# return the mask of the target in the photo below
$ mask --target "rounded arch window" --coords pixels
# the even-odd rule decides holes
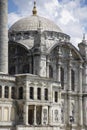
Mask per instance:
[[[61,67],[61,84],[63,90],[64,88],[64,69],[65,68]]]
[[[19,99],[23,99],[23,87],[19,87]]]
[[[32,87],[30,87],[30,99],[34,99],[34,88]]]
[[[9,87],[7,86],[5,86],[5,93],[4,97],[7,98],[9,97]]]
[[[51,65],[49,65],[49,78],[53,78],[53,69]]]
[[[48,100],[48,89],[46,87],[44,91],[45,100]]]
[[[37,99],[41,100],[41,88],[37,88]]]
[[[73,92],[75,89],[75,72],[72,68],[71,73],[71,88]]]

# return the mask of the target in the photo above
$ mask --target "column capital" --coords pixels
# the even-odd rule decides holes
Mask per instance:
[[[45,62],[50,63],[50,59],[48,55],[47,57],[47,61]]]
[[[83,67],[81,62],[80,61],[79,68],[80,69],[81,69],[82,71]]]
[[[70,58],[68,61],[68,67],[71,68],[72,68],[72,60]]]

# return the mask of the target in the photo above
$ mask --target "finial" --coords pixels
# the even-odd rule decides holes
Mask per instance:
[[[36,3],[36,1],[34,1],[34,6],[32,11],[33,15],[37,15]]]
[[[86,44],[84,43],[86,43],[85,34],[86,33],[83,33],[83,36],[82,43]]]
[[[83,33],[83,41],[85,41],[85,33]]]

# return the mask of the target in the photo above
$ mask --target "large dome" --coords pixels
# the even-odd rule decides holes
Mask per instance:
[[[9,32],[13,32],[14,31],[18,32],[23,31],[31,31],[29,30],[33,31],[31,30],[36,30],[40,27],[43,29],[41,30],[48,31],[62,32],[62,30],[53,22],[47,19],[36,15],[37,16],[33,15],[32,16],[25,18],[22,19],[18,21],[14,24],[13,24],[9,30]]]

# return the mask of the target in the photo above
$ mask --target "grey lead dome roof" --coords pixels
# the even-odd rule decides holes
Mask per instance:
[[[37,16],[32,15],[32,16],[25,18],[22,19],[18,21],[14,24],[13,24],[9,30],[9,32],[13,32],[14,31],[18,32],[23,31],[27,31],[32,30],[30,31],[34,30],[36,30],[40,27],[39,26],[43,29],[42,30],[46,31],[44,30],[48,31],[52,31],[61,32],[63,31],[53,22],[47,19],[36,15]]]

